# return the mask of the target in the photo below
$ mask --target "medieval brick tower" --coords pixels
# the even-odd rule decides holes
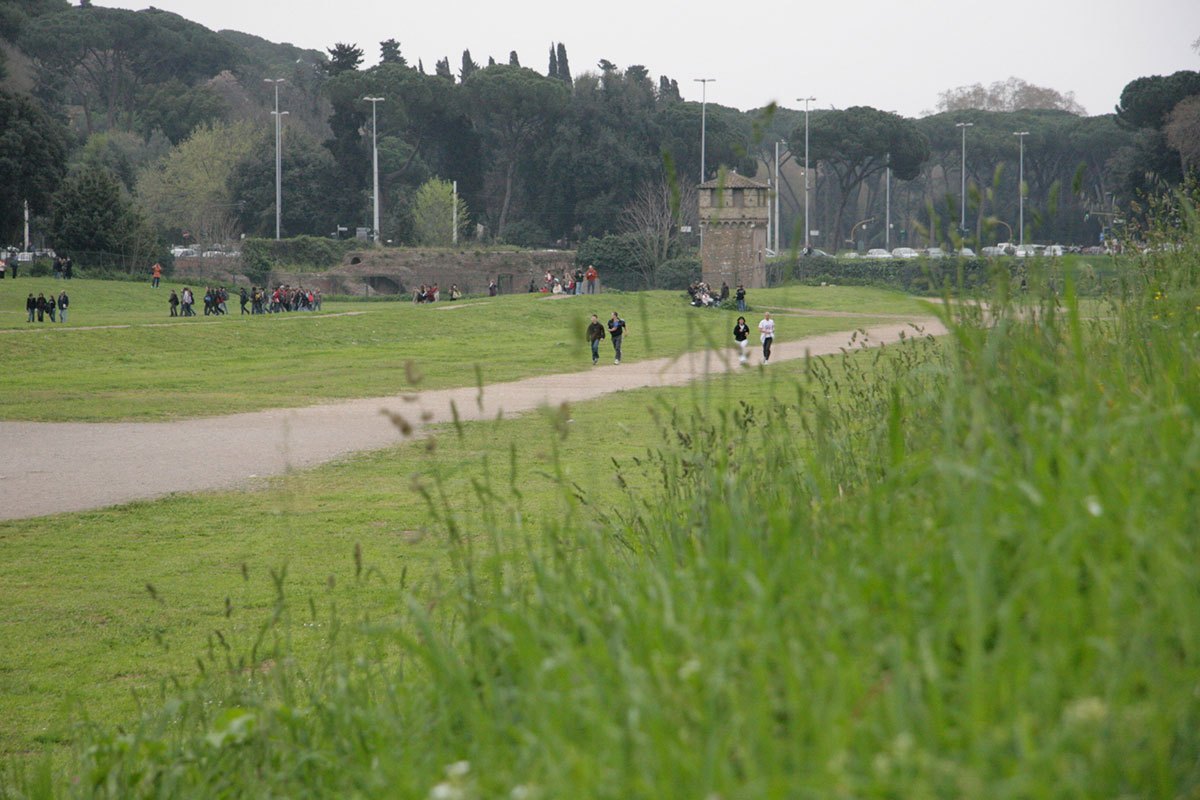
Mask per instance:
[[[703,240],[701,252],[702,279],[714,288],[724,282],[735,288],[740,283],[749,288],[766,287],[766,254],[769,206],[769,186],[733,172],[729,172],[698,186],[699,215]]]

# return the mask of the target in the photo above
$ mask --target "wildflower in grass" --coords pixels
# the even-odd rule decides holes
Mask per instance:
[[[1092,696],[1076,699],[1068,704],[1063,713],[1063,721],[1070,726],[1094,725],[1104,721],[1108,715],[1108,706],[1102,699]]]

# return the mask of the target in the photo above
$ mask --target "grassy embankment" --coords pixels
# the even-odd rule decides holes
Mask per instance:
[[[318,592],[357,543],[393,578],[404,568],[412,580],[423,580],[445,548],[439,537],[429,537],[430,519],[424,501],[396,476],[418,472],[424,446],[367,457],[268,484],[262,491],[178,497],[91,513],[0,523],[10,581],[0,589],[0,603],[9,609],[0,704],[3,751],[26,753],[68,740],[67,723],[80,707],[96,720],[126,720],[135,710],[132,692],[152,690],[168,675],[187,674],[217,627],[233,636],[254,628],[270,610],[272,596],[264,575],[286,564],[293,585]],[[25,348],[37,350],[36,363],[68,358],[104,382],[120,407],[111,409],[80,386],[81,376],[67,371],[45,388],[38,415],[49,420],[91,415],[120,416],[150,393],[178,411],[192,408],[189,394],[174,394],[171,371],[155,372],[158,355],[144,358],[132,342],[142,335],[176,334],[175,347],[204,347],[203,364],[222,364],[215,379],[242,386],[227,364],[251,362],[269,334],[285,352],[277,366],[306,391],[314,392],[328,361],[310,345],[324,335],[329,358],[353,359],[361,349],[345,338],[362,334],[328,327],[369,318],[296,315],[242,321],[235,318],[160,328],[153,318],[127,312],[149,288],[137,285],[74,281],[71,294],[99,305],[98,314],[132,315],[133,328],[87,331],[56,328],[0,335],[0,345],[14,363]],[[630,393],[576,410],[568,452],[576,474],[598,501],[612,500],[610,459],[642,454],[655,429],[645,411],[648,394]],[[375,328],[391,331],[464,313],[479,325],[498,330],[518,314],[528,341],[556,342],[570,337],[582,300],[549,301],[523,296],[457,310],[398,305],[374,317]],[[549,451],[544,421],[536,416],[495,426],[474,426],[465,440],[444,440],[441,450],[449,473],[463,476],[453,495],[470,507],[470,468],[483,452],[506,458],[510,441],[523,465],[544,465]],[[623,306],[647,304],[651,335],[633,336],[626,350],[679,348],[671,339],[703,345],[708,335],[723,338],[731,315],[688,308],[674,296],[656,294],[644,299],[620,295]],[[763,295],[788,306],[862,313],[928,312],[903,296],[860,288],[764,291]],[[431,333],[429,344],[411,352],[419,371],[439,375],[441,382],[474,380],[474,371],[426,359],[454,345]],[[534,486],[525,510],[534,517],[557,510],[554,490],[534,468],[523,470],[523,485]],[[868,318],[788,319],[779,324],[792,337],[833,327],[842,331]],[[498,338],[497,346],[515,377],[528,368],[526,339]],[[553,364],[568,369],[589,361],[579,347],[560,342],[551,352]],[[24,400],[31,383],[18,372],[3,379],[10,397]],[[241,612],[228,622],[222,618],[225,597]],[[365,596],[343,579],[336,586],[359,600]],[[165,601],[161,607],[149,598],[147,583]],[[762,391],[753,381],[742,384],[751,397]],[[172,363],[190,363],[185,352],[166,358]],[[268,392],[253,399],[261,404],[279,397]],[[30,453],[32,460],[70,455]],[[243,563],[256,580],[242,581]]]
[[[247,582],[277,617],[252,653],[259,628],[250,623],[204,658],[207,679],[181,685],[127,733],[99,729],[81,740],[78,759],[60,775],[26,782],[112,796],[284,794],[436,797],[925,797],[1190,796],[1199,785],[1200,559],[1197,552],[1200,476],[1200,271],[1194,251],[1145,264],[1099,319],[1084,319],[1068,290],[1062,310],[1035,285],[1027,297],[994,296],[987,326],[967,307],[943,347],[921,342],[794,369],[799,381],[747,373],[650,398],[657,430],[621,427],[618,404],[596,404],[592,435],[628,454],[605,466],[578,427],[588,409],[501,424],[542,426],[519,434],[513,461],[497,455],[497,427],[473,424],[421,457],[419,487],[429,498],[427,577],[407,579],[399,559],[345,556],[332,590],[286,581],[277,597],[255,572]],[[591,465],[627,490],[592,489]],[[218,588],[212,618],[229,628],[243,613],[237,606],[224,624]],[[399,494],[381,484],[375,512]],[[328,639],[318,658],[303,637]]]
[[[143,284],[76,280],[22,279],[0,287],[0,419],[63,421],[162,420],[311,404],[325,400],[389,395],[413,389],[406,364],[413,362],[423,376],[422,388],[446,388],[591,368],[582,333],[591,312],[605,320],[614,309],[630,322],[626,359],[672,356],[713,343],[727,345],[736,313],[689,308],[678,292],[551,299],[538,295],[515,295],[471,301],[453,309],[449,303],[417,306],[410,303],[325,303],[325,312],[238,317],[236,301],[229,317],[170,320],[165,311],[166,284],[156,291]],[[861,314],[859,318],[795,318],[779,325],[779,341],[866,325],[876,313],[922,314],[921,303],[891,291],[829,287],[794,287],[752,292],[751,303]],[[71,290],[72,306],[67,325],[25,322],[24,294],[51,290],[65,285]],[[96,325],[131,325],[97,330],[72,330]]]

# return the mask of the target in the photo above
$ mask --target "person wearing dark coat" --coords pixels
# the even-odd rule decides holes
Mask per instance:
[[[27,316],[30,323],[34,322],[35,315],[37,307],[37,302],[33,294],[31,292],[28,296],[26,303]]]
[[[57,302],[59,313],[59,324],[67,322],[67,314],[69,306],[69,298],[64,288],[58,297]]]
[[[39,293],[36,303],[37,319],[38,322],[43,322],[45,313],[47,306],[47,302],[43,294]]]

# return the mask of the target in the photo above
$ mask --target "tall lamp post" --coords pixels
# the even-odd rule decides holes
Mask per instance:
[[[1019,195],[1019,222],[1018,231],[1019,245],[1023,246],[1024,242],[1023,223],[1023,211],[1025,190],[1023,176],[1023,164],[1024,138],[1030,133],[1027,131],[1022,131],[1012,133],[1019,138],[1020,145],[1019,168],[1019,181],[1018,185]]]
[[[890,164],[890,151],[886,155],[886,161],[885,208],[885,249],[891,250],[890,245],[891,218],[890,213],[890,187],[892,170]]]
[[[965,165],[966,155],[965,145],[967,128],[973,127],[974,123],[964,122],[960,122],[955,125],[962,130],[961,168],[960,211],[960,225],[959,230],[960,236],[965,236],[966,231],[965,222],[966,186],[966,169]]]
[[[373,177],[373,232],[372,237],[374,242],[378,247],[380,222],[379,215],[379,186],[377,132],[377,103],[386,100],[382,97],[368,97],[362,99],[372,103]]]
[[[809,175],[809,103],[815,101],[816,97],[796,98],[805,102],[805,136],[804,159],[804,218],[805,224],[804,241],[806,254],[811,248],[811,229],[809,215],[809,196],[810,192]]]
[[[264,82],[274,84],[274,109],[272,113],[275,119],[275,169],[276,173],[275,190],[275,210],[276,214],[275,237],[277,241],[281,238],[281,116],[289,112],[281,112],[279,108],[279,85],[287,79],[280,78],[278,79],[264,79]]]
[[[717,79],[707,78],[692,79],[702,84],[702,114],[701,159],[700,182],[703,183],[706,179],[706,95],[707,83],[713,82]]]

